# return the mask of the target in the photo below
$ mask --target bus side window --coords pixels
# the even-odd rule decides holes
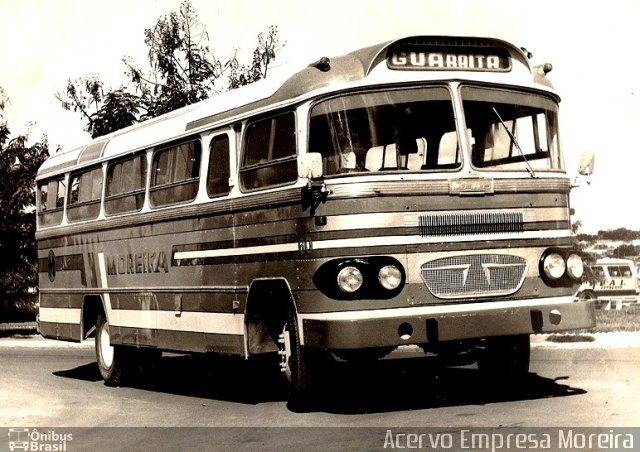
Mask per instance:
[[[137,211],[142,209],[144,201],[147,170],[147,165],[146,154],[141,154],[131,158],[115,162],[109,164],[107,171],[105,199],[105,214],[113,214]]]
[[[157,150],[153,157],[150,191],[150,202],[152,207],[156,207],[180,203],[185,203],[194,200],[197,194],[198,187],[201,149],[199,139],[186,142]]]
[[[240,173],[240,180],[242,189],[251,190],[271,186],[282,185],[297,180],[296,145],[296,124],[294,112],[288,112],[276,116],[257,121],[248,125],[245,135],[244,153]]]
[[[74,221],[92,219],[97,218],[100,210],[100,203],[102,192],[102,168],[101,166],[70,175],[70,186],[68,199],[67,214],[69,221]]]
[[[46,181],[38,186],[39,194],[38,217],[39,224],[43,226],[49,226],[61,223],[63,215],[64,200],[65,192],[64,177],[52,180]]]
[[[229,139],[228,135],[224,134],[216,137],[212,140],[210,147],[210,152],[207,181],[207,194],[211,197],[227,194],[230,190],[229,184],[230,170],[230,152]]]

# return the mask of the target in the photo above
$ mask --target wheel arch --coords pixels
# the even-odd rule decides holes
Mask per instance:
[[[99,295],[86,295],[83,300],[81,316],[81,338],[84,340],[95,335],[95,328],[98,315],[102,314],[106,315],[106,311],[103,298]]]
[[[266,278],[253,280],[249,287],[245,309],[245,335],[247,356],[278,351],[277,342],[278,335],[286,322],[288,309],[297,314],[297,307],[288,281],[283,278]]]
[[[587,289],[580,291],[578,295],[578,298],[583,299],[587,299],[596,300],[599,298],[596,292],[592,289]]]

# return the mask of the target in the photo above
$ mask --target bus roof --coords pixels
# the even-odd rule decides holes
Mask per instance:
[[[165,142],[210,128],[222,126],[227,122],[239,120],[246,116],[300,101],[305,97],[333,86],[343,87],[360,83],[369,77],[372,84],[388,82],[388,64],[380,64],[388,60],[393,51],[417,52],[422,58],[428,53],[422,49],[448,49],[460,53],[487,52],[487,49],[499,49],[507,54],[514,67],[499,72],[511,72],[520,74],[519,82],[551,88],[544,71],[531,67],[526,54],[519,48],[505,41],[492,38],[433,36],[413,36],[370,46],[339,57],[323,58],[294,73],[285,72],[235,90],[225,92],[208,99],[100,137],[79,148],[55,154],[45,161],[38,171],[37,179],[43,179],[62,173],[78,165],[85,166],[101,160],[153,147]],[[433,72],[433,80],[460,79],[460,71],[439,68]],[[407,80],[417,81],[415,67],[400,74]],[[501,75],[504,83],[513,83],[512,73],[506,80],[503,74],[496,74],[494,80]],[[487,74],[478,70],[478,80]],[[465,72],[465,80],[472,73]],[[395,71],[395,76],[403,71]],[[426,79],[423,74],[419,80]]]

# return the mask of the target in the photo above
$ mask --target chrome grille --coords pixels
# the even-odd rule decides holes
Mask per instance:
[[[508,295],[517,291],[523,283],[527,268],[526,260],[518,256],[491,254],[479,254],[448,257],[439,259],[424,263],[421,267],[421,276],[428,289],[434,296],[445,299],[496,296]]]
[[[435,213],[423,214],[418,216],[418,224],[419,234],[423,237],[438,235],[463,235],[492,233],[519,232],[523,231],[523,212],[520,210],[502,210],[504,211],[482,212],[473,212]]]

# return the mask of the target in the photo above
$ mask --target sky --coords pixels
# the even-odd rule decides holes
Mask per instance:
[[[496,37],[527,48],[533,55],[534,63],[551,62],[554,68],[549,75],[562,99],[560,110],[562,142],[568,173],[575,175],[581,152],[592,151],[597,157],[592,183],[572,190],[572,206],[576,212],[573,220],[582,220],[582,232],[590,233],[619,227],[640,230],[640,205],[636,198],[640,168],[640,35],[640,2],[636,0],[537,0],[533,2],[509,0],[283,0],[192,0],[195,11],[206,26],[214,54],[223,61],[231,56],[235,48],[248,51],[257,43],[257,34],[275,25],[286,44],[277,56],[276,66],[304,66],[322,56],[336,56],[369,45],[416,34],[437,34]],[[63,90],[67,79],[99,74],[108,87],[115,88],[126,82],[122,57],[129,56],[140,66],[147,64],[144,29],[152,28],[160,17],[180,8],[180,0],[0,0],[0,85],[9,99],[3,117],[14,134],[30,131],[35,140],[46,132],[51,148],[73,149],[89,140],[79,114],[63,110],[53,94]]]

